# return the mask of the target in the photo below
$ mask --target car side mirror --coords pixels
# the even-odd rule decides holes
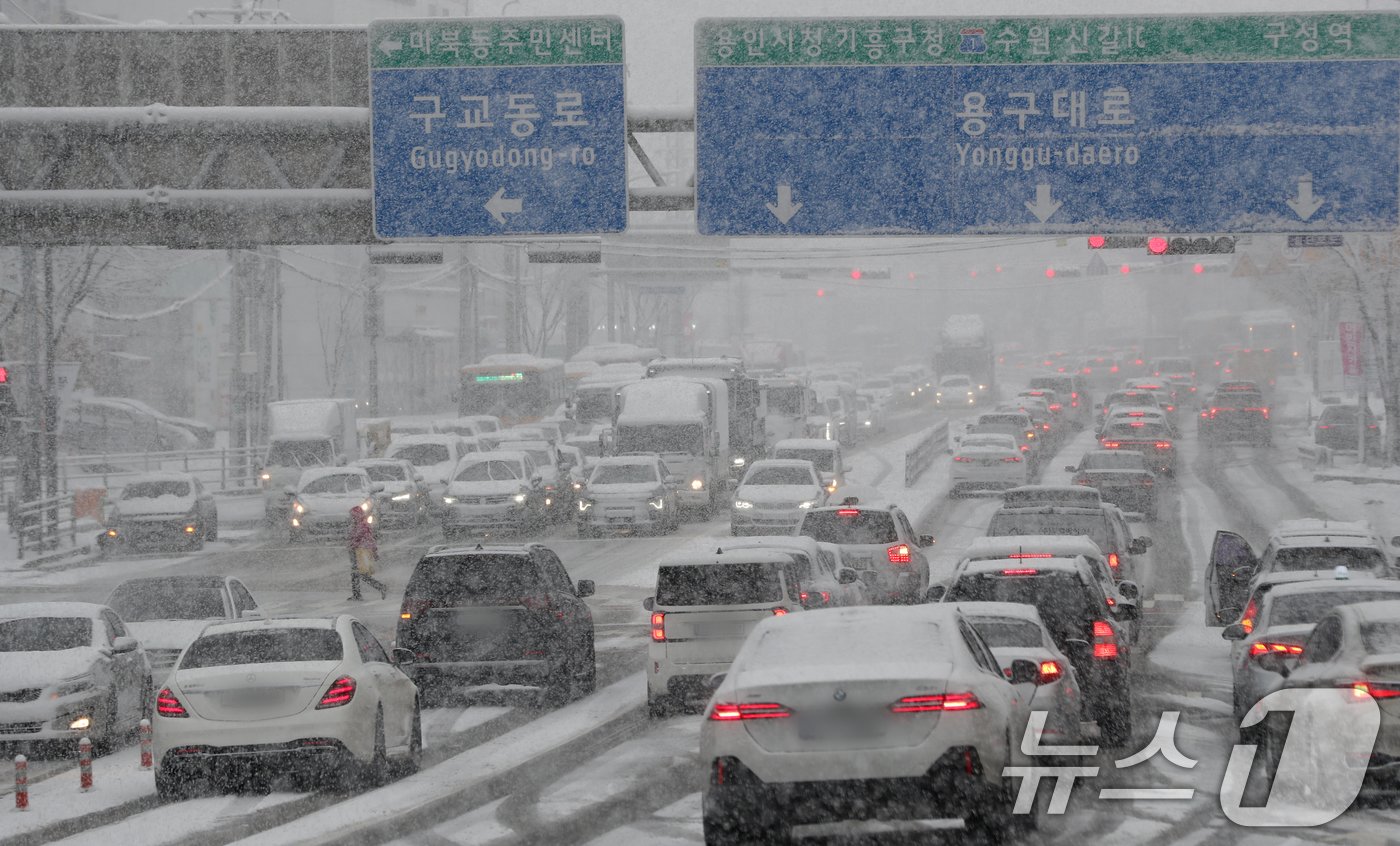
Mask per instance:
[[[1393,546],[1400,547],[1400,536],[1395,536],[1390,539],[1390,544]]]
[[[384,483],[375,483],[371,485],[370,490],[371,493],[380,493],[384,492],[385,488]]]
[[[296,490],[293,486],[288,486],[283,489],[283,491],[286,496],[293,497],[296,495]]]
[[[1064,651],[1074,664],[1084,666],[1092,663],[1092,647],[1088,641],[1081,639],[1067,639],[1064,644]]]
[[[856,583],[859,579],[858,575],[853,569],[847,568],[840,568],[837,573],[837,578],[838,584],[847,585]]]
[[[924,603],[937,603],[942,601],[947,591],[946,586],[942,585],[931,585],[927,590],[924,596]]]
[[[126,636],[121,636],[114,639],[111,646],[112,653],[117,654],[129,653],[135,650],[138,646],[138,642],[134,637]]]
[[[1042,681],[1038,663],[1025,659],[1017,659],[1012,661],[1010,668],[1009,681],[1013,684],[1032,684],[1037,685]]]
[[[537,475],[531,477],[530,481],[531,485],[537,487],[543,485],[543,477],[537,474]]]
[[[1136,582],[1129,580],[1124,580],[1119,583],[1118,588],[1119,592],[1124,598],[1136,601],[1140,598],[1140,590],[1139,586]]]
[[[654,597],[648,596],[643,600],[642,604],[645,610],[649,611],[653,611],[655,606],[655,601]]]
[[[709,676],[707,680],[710,687],[712,689],[718,688],[724,681],[727,675],[726,673],[716,673]]]
[[[392,661],[395,665],[400,667],[411,666],[416,663],[417,658],[415,653],[410,649],[399,647],[401,648],[394,648],[391,653]]]
[[[421,483],[425,481],[425,477],[421,474],[415,473],[413,477],[414,481]]]
[[[1063,471],[1071,473],[1077,472],[1077,468],[1072,465],[1066,465]]]
[[[1284,654],[1270,652],[1256,657],[1254,661],[1257,666],[1266,671],[1275,673],[1286,678],[1290,675],[1291,671],[1285,661]]]
[[[578,580],[576,593],[579,598],[586,598],[594,595],[596,590],[594,580]]]
[[[918,538],[918,545],[921,547],[928,547],[936,544],[936,539],[931,535],[920,535]]]
[[[1221,635],[1222,639],[1236,641],[1245,639],[1248,635],[1241,623],[1234,623],[1227,626],[1222,630]]]
[[[1128,552],[1134,555],[1144,554],[1151,545],[1151,538],[1141,537],[1143,538],[1134,538],[1129,545]]]

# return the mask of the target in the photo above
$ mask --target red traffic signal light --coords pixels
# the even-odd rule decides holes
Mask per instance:
[[[4,366],[0,366],[0,384],[8,383],[8,368]]]
[[[1088,236],[1088,247],[1091,249],[1102,249],[1106,243],[1106,237],[1102,235],[1096,235],[1092,236]]]
[[[851,270],[850,275],[851,279],[858,281],[862,278],[862,271],[857,268]]]
[[[818,288],[815,295],[819,298],[825,297],[826,290]]]
[[[1167,238],[1159,236],[1153,236],[1148,239],[1147,246],[1148,252],[1154,255],[1162,255],[1166,253],[1169,247],[1169,242]]]

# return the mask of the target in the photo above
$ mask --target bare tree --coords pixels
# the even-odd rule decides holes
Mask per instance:
[[[331,396],[341,396],[341,379],[346,369],[346,355],[351,337],[358,335],[348,329],[354,306],[361,298],[348,288],[336,286],[329,289],[328,296],[326,286],[318,286],[316,315],[326,384]]]
[[[1387,423],[1385,437],[1387,460],[1393,462],[1400,458],[1400,287],[1400,239],[1365,236],[1334,249],[1348,272],[1338,274],[1340,282],[1348,285],[1359,309],[1378,374]]]

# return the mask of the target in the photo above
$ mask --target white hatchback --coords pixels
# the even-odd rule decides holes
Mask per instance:
[[[1004,489],[1026,485],[1030,482],[1030,464],[1023,455],[1016,441],[1010,434],[968,434],[962,438],[953,454],[951,470],[952,493],[955,497],[969,491]]]
[[[337,617],[244,621],[211,625],[182,653],[177,667],[157,696],[153,731],[157,789],[162,798],[184,798],[204,779],[219,785],[236,784],[260,775],[293,774],[306,786],[382,783],[391,773],[406,774],[417,770],[422,758],[422,734],[417,687],[363,624],[345,614]]]

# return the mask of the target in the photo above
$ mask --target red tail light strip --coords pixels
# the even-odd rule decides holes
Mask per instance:
[[[901,698],[890,706],[890,710],[895,713],[912,713],[942,711],[966,711],[980,709],[982,704],[972,692],[963,692],[959,693],[911,696]]]
[[[161,690],[157,696],[156,705],[157,714],[164,717],[181,718],[188,717],[188,713],[183,705],[170,688],[166,687]]]
[[[321,709],[337,707],[347,704],[353,699],[356,688],[356,683],[352,676],[342,676],[334,681],[323,696],[315,709]]]
[[[778,719],[792,716],[791,710],[779,703],[717,703],[711,711],[709,719],[713,721],[733,721],[763,719]]]

